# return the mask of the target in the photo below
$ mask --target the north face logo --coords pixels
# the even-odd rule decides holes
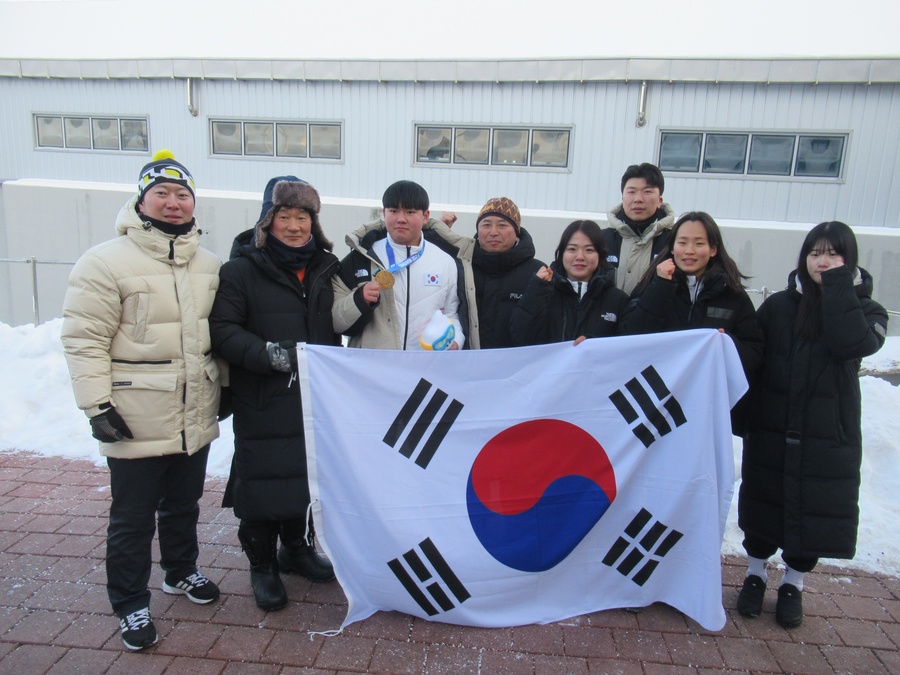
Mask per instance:
[[[370,274],[369,270],[365,268],[361,268],[361,269],[356,270],[355,275],[356,278],[359,278],[368,277]]]

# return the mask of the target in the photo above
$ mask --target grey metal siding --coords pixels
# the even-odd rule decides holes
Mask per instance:
[[[357,82],[282,80],[197,80],[195,86],[199,117],[189,114],[184,79],[108,80],[1,78],[0,83],[0,178],[43,178],[131,183],[149,154],[35,150],[32,118],[34,112],[133,115],[148,116],[151,150],[168,147],[191,169],[202,188],[259,192],[269,177],[290,172],[311,181],[325,196],[377,200],[390,182],[404,177],[422,183],[437,203],[479,205],[490,196],[508,195],[523,208],[602,213],[620,201],[619,178],[627,164],[655,160],[660,129],[834,131],[849,132],[842,181],[825,181],[754,177],[716,177],[667,173],[666,198],[676,210],[703,209],[722,219],[816,222],[836,218],[858,225],[900,227],[900,84],[778,84],[650,83],[646,127],[635,127],[641,82]],[[572,128],[571,166],[566,170],[503,169],[417,165],[414,161],[414,124],[561,125]],[[341,162],[290,161],[261,158],[233,159],[210,155],[209,118],[334,120],[343,123],[343,158]]]

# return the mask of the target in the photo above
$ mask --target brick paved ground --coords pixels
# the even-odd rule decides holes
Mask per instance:
[[[253,673],[549,673],[736,673],[740,672],[845,673],[900,673],[900,579],[828,568],[807,576],[804,625],[789,632],[774,623],[774,593],[768,594],[762,617],[746,621],[733,608],[745,568],[739,559],[723,559],[723,599],[729,619],[721,632],[708,632],[665,605],[655,605],[636,615],[620,610],[595,613],[548,625],[498,629],[479,629],[427,622],[397,613],[379,613],[330,639],[306,633],[338,626],[345,612],[346,602],[337,583],[316,586],[292,576],[285,578],[291,602],[285,610],[268,614],[257,609],[250,594],[247,565],[236,539],[236,522],[231,513],[218,507],[225,482],[210,479],[201,512],[201,564],[205,573],[222,587],[223,597],[213,605],[199,606],[154,589],[151,611],[162,639],[153,649],[129,654],[123,647],[106,599],[103,561],[108,493],[107,469],[82,460],[40,457],[23,453],[0,453],[0,673],[20,675],[35,673]],[[157,590],[162,579],[157,567],[150,583]]]

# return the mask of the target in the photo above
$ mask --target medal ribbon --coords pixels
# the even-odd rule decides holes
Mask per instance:
[[[395,273],[409,266],[419,259],[423,254],[425,246],[425,240],[422,236],[422,244],[420,250],[399,263],[397,264],[390,240],[386,241],[386,253],[389,265],[388,272]]]

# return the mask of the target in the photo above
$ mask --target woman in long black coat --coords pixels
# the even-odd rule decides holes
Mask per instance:
[[[251,583],[258,607],[269,610],[285,607],[288,599],[278,571],[297,573],[317,582],[334,578],[331,562],[316,552],[307,514],[310,501],[300,394],[294,346],[298,342],[334,345],[341,344],[330,321],[333,298],[331,278],[340,267],[317,219],[321,201],[315,188],[293,177],[280,177],[269,181],[259,224],[236,237],[230,261],[221,267],[220,284],[209,320],[213,349],[230,363],[230,388],[236,449],[223,505],[232,506],[240,522],[238,536],[251,564]],[[275,552],[279,535],[283,546]]]
[[[744,443],[738,514],[749,562],[748,573],[736,605],[741,614],[752,618],[760,614],[767,577],[766,562],[780,548],[787,567],[778,594],[775,619],[786,628],[801,624],[803,575],[813,569],[820,557],[851,558],[855,555],[859,511],[858,504],[862,452],[861,431],[861,400],[858,372],[862,358],[878,351],[886,338],[887,312],[871,298],[873,278],[859,267],[855,235],[844,222],[824,222],[811,230],[802,245],[796,270],[790,274],[788,289],[770,296],[757,312],[765,337],[764,365],[759,379],[751,388],[749,430]]]
[[[611,277],[601,230],[596,221],[578,220],[569,224],[562,234],[551,267],[542,267],[530,278],[522,298],[513,309],[510,321],[510,334],[514,344],[518,346],[570,341],[578,343],[586,338],[613,336],[617,334],[619,320],[628,300],[627,294],[616,288]]]

